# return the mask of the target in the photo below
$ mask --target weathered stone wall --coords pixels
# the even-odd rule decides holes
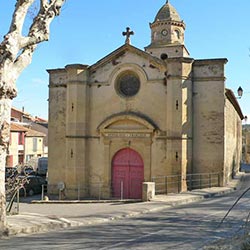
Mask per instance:
[[[242,152],[242,123],[240,117],[232,103],[226,98],[225,103],[225,138],[224,136],[225,142],[225,158],[224,165],[224,180],[225,184],[236,174],[237,174],[239,170]]]
[[[50,75],[49,94],[49,108],[48,141],[49,145],[48,156],[48,177],[49,192],[52,194],[58,194],[57,183],[61,182],[65,182],[66,160],[66,97],[66,79],[67,79],[65,70],[52,70],[54,71],[49,71]]]
[[[243,163],[245,163],[250,164],[250,125],[248,124],[244,124],[242,128],[242,159]]]
[[[249,130],[246,134],[246,142],[245,146],[246,144],[245,151],[245,162],[248,164],[250,164],[250,132]]]
[[[76,64],[76,65],[66,65],[67,77],[67,91],[66,104],[67,108],[66,117],[66,165],[67,169],[65,175],[65,180],[67,184],[67,191],[66,195],[69,196],[74,195],[75,191],[81,190],[81,195],[85,197],[89,190],[86,190],[86,186],[88,186],[88,165],[87,158],[88,156],[87,139],[89,135],[89,119],[88,115],[90,110],[89,103],[89,96],[88,75],[87,70],[88,66]]]
[[[209,60],[195,61],[193,71],[193,149],[193,166],[192,173],[205,173],[218,172],[222,174],[224,162],[224,132],[225,128],[224,121],[224,90],[225,92],[224,83],[224,68],[225,60]]]

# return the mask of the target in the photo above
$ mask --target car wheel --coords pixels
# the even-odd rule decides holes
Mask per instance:
[[[33,196],[34,194],[34,192],[32,188],[31,190],[29,190],[28,194],[30,195],[28,196]]]

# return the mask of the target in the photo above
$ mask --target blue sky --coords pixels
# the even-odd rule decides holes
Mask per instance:
[[[22,73],[17,82],[18,91],[18,97],[14,100],[13,105],[18,108],[24,107],[27,113],[47,119],[48,115],[48,74],[45,69],[63,68],[66,64],[78,63],[91,65],[123,44],[125,40],[121,34],[128,25],[136,33],[131,39],[132,45],[142,49],[150,43],[150,33],[149,22],[153,22],[156,13],[165,2],[165,0],[110,0],[106,1],[98,0],[67,0],[61,14],[52,24],[50,41],[39,45],[34,55],[32,64]],[[236,92],[240,85],[244,91],[243,97],[239,101],[244,115],[248,115],[250,121],[250,76],[249,72],[250,66],[250,14],[250,0],[232,0],[170,0],[171,4],[175,7],[186,25],[185,42],[191,57],[197,59],[220,58],[227,58],[228,62],[226,66],[226,86]],[[8,30],[11,17],[16,0],[0,0],[0,39]]]

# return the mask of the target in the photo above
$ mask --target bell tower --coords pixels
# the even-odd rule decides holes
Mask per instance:
[[[145,48],[146,51],[154,56],[164,59],[174,57],[186,57],[190,56],[184,44],[184,40],[185,24],[181,19],[175,8],[170,4],[169,0],[164,4],[158,12],[155,18],[153,23],[150,23],[151,33],[151,44]]]

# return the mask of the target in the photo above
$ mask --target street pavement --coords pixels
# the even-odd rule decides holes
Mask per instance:
[[[71,227],[98,224],[107,222],[113,220],[124,219],[127,217],[131,217],[146,213],[157,211],[168,208],[193,202],[197,202],[209,198],[230,193],[240,188],[241,180],[245,173],[241,173],[225,187],[216,187],[196,190],[179,194],[157,195],[152,201],[148,202],[115,201],[52,201],[47,202],[36,200],[32,202],[21,202],[19,206],[19,215],[7,215],[7,222],[9,229],[9,237],[45,232]]]

